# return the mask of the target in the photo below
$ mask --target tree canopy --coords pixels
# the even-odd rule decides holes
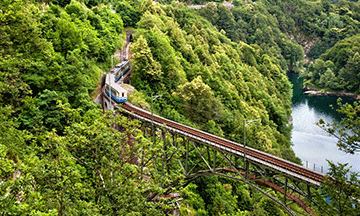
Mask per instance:
[[[320,88],[324,88],[335,91],[339,91],[344,90],[358,94],[360,93],[360,76],[359,72],[360,66],[360,34],[352,37],[342,40],[337,43],[330,49],[320,56],[320,59],[313,63],[310,63],[308,70],[304,75],[307,80],[306,83],[309,86],[319,86]]]
[[[336,2],[299,0],[290,2],[280,1],[232,2],[235,6],[230,10],[223,5],[209,4],[201,10],[190,10],[184,3],[165,0],[155,4],[151,1],[101,0],[57,1],[2,0],[0,8],[0,213],[8,215],[89,215],[164,215],[174,208],[172,201],[160,198],[166,191],[164,186],[184,178],[179,165],[168,162],[167,172],[160,174],[149,158],[154,157],[155,162],[160,162],[160,155],[171,154],[176,159],[183,149],[172,147],[164,150],[158,141],[151,144],[140,129],[140,123],[126,118],[120,113],[102,113],[91,97],[99,92],[99,77],[110,68],[110,56],[125,44],[125,30],[135,30],[131,62],[132,68],[131,83],[137,90],[129,96],[129,100],[147,109],[151,93],[162,94],[154,103],[155,112],[165,117],[241,143],[244,131],[242,121],[254,118],[260,120],[246,128],[247,145],[300,164],[291,147],[290,138],[291,134],[290,115],[291,86],[286,76],[286,70],[299,70],[306,54],[307,59],[321,58],[308,66],[308,78],[320,86],[328,88],[344,88],[350,91],[358,91],[358,36],[359,6],[353,2],[345,1]],[[171,189],[182,194],[179,213],[189,215],[285,215],[284,211],[267,198],[242,183],[216,176],[208,176],[197,179],[184,188],[180,185]],[[358,140],[344,132],[356,123],[357,108],[341,107],[349,127],[329,129],[342,135],[341,147],[350,152],[356,152]],[[351,188],[341,195],[356,195]],[[190,152],[190,163],[194,163],[196,155]],[[148,198],[155,194],[160,197],[156,202]],[[350,203],[345,203],[343,208],[350,209]],[[345,167],[333,168],[344,172]],[[282,197],[270,191],[273,197]],[[192,3],[209,2],[198,0]],[[347,181],[341,185],[347,187]]]

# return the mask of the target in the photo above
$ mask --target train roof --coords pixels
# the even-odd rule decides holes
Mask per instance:
[[[120,67],[116,67],[109,70],[111,71],[108,72],[115,74],[121,69]]]
[[[125,66],[129,61],[130,60],[125,60],[127,61],[123,61],[118,64],[113,68],[111,68],[109,72],[115,74]]]
[[[128,92],[118,84],[114,82],[115,78],[115,74],[111,73],[107,73],[106,78],[106,85],[112,86],[110,87],[112,88],[119,92]]]
[[[106,79],[105,80],[106,84],[113,85],[111,84],[115,84],[114,79],[115,81],[115,74],[111,73],[107,73],[106,75]]]
[[[129,60],[125,60],[127,61],[123,61],[119,63],[114,67],[116,68],[122,68],[125,64],[129,62]]]

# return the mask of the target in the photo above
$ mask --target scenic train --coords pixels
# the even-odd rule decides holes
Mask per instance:
[[[118,103],[122,103],[127,102],[127,91],[118,84],[115,81],[115,75],[116,74],[108,72],[106,76],[105,87],[105,92],[110,98]]]
[[[122,62],[116,65],[114,69],[112,69],[114,74],[115,74],[115,82],[117,82],[124,74],[130,70],[130,61],[128,60],[124,61],[122,61]]]

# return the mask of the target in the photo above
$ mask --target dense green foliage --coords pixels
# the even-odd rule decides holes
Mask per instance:
[[[344,90],[358,94],[360,93],[360,34],[352,37],[345,39],[339,42],[334,46],[323,54],[321,56],[315,63],[311,63],[307,71],[304,75],[307,78],[306,85],[310,86],[314,85],[319,87],[337,91]]]
[[[0,163],[0,215],[109,215],[142,214],[155,215],[166,214],[172,205],[163,200],[156,202],[148,200],[149,193],[162,195],[164,189],[159,186],[176,179],[179,174],[175,166],[167,175],[157,175],[151,164],[135,165],[134,158],[148,158],[161,152],[156,145],[151,145],[142,135],[137,122],[130,121],[121,115],[115,117],[111,114],[103,115],[99,107],[95,105],[89,95],[97,87],[100,72],[109,68],[110,57],[124,42],[123,22],[119,16],[111,12],[109,7],[101,4],[90,8],[74,0],[65,6],[39,4],[26,1],[5,0],[0,3]],[[134,138],[131,146],[128,142],[130,138]],[[151,181],[145,180],[148,176],[152,177]],[[141,169],[146,166],[146,170]]]
[[[165,175],[157,176],[151,164],[146,165],[146,172],[141,170],[142,166],[128,163],[135,157],[140,158],[148,158],[157,151],[142,135],[138,123],[130,121],[124,117],[118,114],[115,119],[112,114],[103,116],[100,110],[89,111],[82,117],[77,110],[72,110],[67,106],[59,106],[71,122],[71,127],[66,127],[63,135],[59,136],[55,130],[35,136],[23,131],[18,130],[9,118],[9,112],[1,108],[0,117],[3,123],[0,127],[0,176],[1,180],[0,189],[0,212],[5,215],[21,215],[25,214],[46,215],[105,215],[146,214],[153,215],[164,214],[172,207],[163,201],[157,202],[151,202],[147,201],[149,193],[163,194],[163,189],[158,186],[169,180],[167,178],[175,179],[178,174],[171,176]],[[130,134],[139,141],[129,146],[125,138]],[[153,176],[152,181],[144,181],[145,176]],[[114,128],[114,124],[126,130],[120,131]],[[176,169],[171,169],[176,173]]]
[[[284,72],[275,59],[270,57],[257,45],[250,46],[244,43],[235,44],[218,32],[207,22],[194,14],[188,9],[180,4],[167,5],[164,9],[157,5],[149,4],[146,11],[138,24],[137,39],[131,49],[134,54],[132,59],[133,67],[132,83],[138,89],[148,94],[158,92],[165,99],[156,101],[156,107],[163,116],[182,122],[189,123],[202,129],[240,141],[243,133],[242,122],[253,117],[261,121],[251,125],[247,133],[248,145],[294,161],[294,155],[290,147],[290,128],[289,124],[291,87]]]
[[[308,57],[313,59],[318,57],[337,42],[341,40],[359,33],[360,29],[358,24],[360,17],[360,7],[357,1],[345,1],[347,0],[335,1],[323,0],[319,1],[297,0],[292,1],[272,0],[262,0],[258,1],[233,1],[234,6],[231,11],[226,10],[222,5],[217,7],[210,3],[200,14],[206,17],[221,30],[224,29],[229,37],[236,41],[239,40],[247,41],[248,43],[267,44],[269,48],[274,47],[276,43],[283,51],[286,46],[282,45],[280,40],[286,40],[282,42],[288,43],[290,38],[303,46]]]
[[[343,216],[352,215],[359,215],[360,213],[359,201],[358,199],[360,195],[360,187],[359,174],[350,171],[350,169],[346,166],[349,164],[334,164],[329,161],[330,169],[321,185],[321,189],[319,193],[316,197],[316,200],[318,204],[318,215],[324,215],[328,216],[335,215]]]
[[[360,28],[359,24],[360,18],[360,7],[358,3],[351,1],[341,1],[331,2],[327,0],[319,1],[295,0],[297,1],[283,1],[279,0],[273,1],[260,0],[255,2],[241,1],[233,1],[234,7],[230,10],[226,7],[222,5],[215,5],[211,2],[203,9],[199,10],[199,14],[206,18],[220,30],[224,30],[229,38],[236,42],[243,41],[249,44],[258,44],[264,51],[268,55],[279,59],[283,69],[288,70],[299,70],[305,56],[308,60],[313,60],[320,57],[324,61],[332,61],[334,65],[327,66],[321,61],[309,66],[307,70],[307,76],[311,83],[321,88],[326,88],[332,90],[345,90],[358,93],[359,90],[357,72],[357,62],[359,62],[355,55],[358,47],[357,36],[350,39],[345,39],[360,33]],[[338,42],[337,46],[333,46]]]
[[[260,120],[246,127],[247,145],[300,164],[290,146],[290,108],[291,86],[286,77],[285,70],[295,70],[303,60],[299,31],[309,38],[318,38],[316,52],[310,49],[309,56],[315,56],[345,37],[343,28],[334,40],[319,39],[321,30],[313,32],[313,25],[306,31],[305,24],[313,23],[304,9],[294,13],[285,8],[304,4],[316,8],[326,3],[298,1],[288,3],[261,1],[254,3],[234,2],[235,6],[231,12],[226,7],[209,4],[206,8],[195,12],[177,1],[165,6],[148,1],[111,1],[104,0],[64,1],[54,0],[48,1],[4,0],[0,6],[0,213],[8,215],[26,214],[31,215],[119,215],[132,214],[165,215],[174,205],[163,198],[156,202],[149,200],[150,195],[165,193],[170,183],[183,178],[179,166],[175,163],[167,163],[165,173],[158,173],[152,162],[161,163],[161,156],[168,154],[176,158],[184,149],[168,148],[165,152],[158,141],[151,145],[139,130],[139,124],[125,118],[120,114],[115,117],[110,113],[102,115],[89,96],[96,89],[101,71],[107,71],[110,66],[110,56],[125,43],[124,27],[136,28],[135,41],[131,48],[133,72],[131,83],[140,91],[128,96],[130,100],[145,107],[151,93],[158,93],[163,96],[154,102],[155,111],[163,116],[241,143],[243,139],[243,121],[253,118]],[[180,191],[183,198],[179,212],[184,215],[284,215],[284,210],[245,184],[216,176],[206,176],[191,183],[185,188],[171,188]],[[357,50],[353,49],[358,40],[354,37],[342,45],[347,61],[339,71],[356,71]],[[347,8],[351,3],[340,2],[322,10],[327,17],[331,13],[349,16],[349,24],[357,19],[357,6],[346,12],[337,7]],[[332,58],[338,54],[335,48],[322,55],[323,62],[332,61],[335,66],[343,63]],[[191,151],[189,165],[195,165],[198,155]],[[322,27],[324,35],[333,28],[331,23]],[[356,25],[353,31],[348,31],[347,37],[358,31]],[[218,164],[227,166],[219,155]],[[198,168],[207,169],[203,163]]]
[[[288,34],[294,34],[290,30],[294,30],[294,22],[291,18],[285,23],[279,23],[281,22],[271,9],[273,6],[272,4],[268,5],[266,1],[258,1],[255,3],[246,3],[234,2],[235,5],[230,12],[227,7],[221,5],[217,6],[211,3],[210,3],[198,13],[207,19],[220,30],[224,30],[226,35],[233,41],[236,42],[242,41],[251,44],[257,44],[263,49],[266,54],[279,60],[280,60],[280,64],[284,70],[295,70],[304,59],[302,47],[294,41],[292,41]],[[287,28],[288,30],[285,33],[283,28]],[[284,17],[284,12],[280,12]]]
[[[328,49],[332,47],[337,41],[359,33],[360,29],[358,24],[360,16],[360,8],[358,2],[348,1],[330,1],[326,0],[316,1],[299,0],[293,1],[267,1],[266,5],[269,10],[278,20],[282,30],[293,36],[295,40],[303,46],[308,57],[312,59],[317,58]]]
[[[109,8],[103,5],[98,6],[90,10],[79,3],[74,1],[63,9],[58,6],[53,5],[43,8],[20,1],[9,1],[1,5],[1,30],[0,91],[0,102],[6,106],[10,105],[19,117],[22,129],[50,129],[55,128],[61,131],[64,126],[61,115],[56,113],[56,100],[68,102],[75,107],[80,107],[85,111],[95,106],[90,100],[89,93],[95,90],[101,70],[108,67],[111,53],[123,45],[122,26],[122,20],[116,15],[111,13]]]
[[[133,82],[138,89],[146,93],[157,92],[164,94],[164,100],[156,102],[155,107],[161,114],[223,136],[239,140],[242,120],[254,117],[262,120],[248,127],[247,135],[249,145],[288,159],[296,161],[289,142],[290,128],[287,124],[290,112],[290,86],[277,60],[265,54],[261,48],[243,43],[235,44],[213,28],[210,24],[181,5],[162,8],[150,2],[115,2],[113,7],[121,15],[113,14],[107,6],[91,2],[85,2],[91,9],[78,2],[53,2],[49,5],[10,0],[1,5],[1,42],[0,83],[1,123],[0,146],[1,212],[5,214],[90,214],[122,214],[126,213],[165,214],[172,206],[164,201],[154,203],[147,200],[149,193],[163,194],[161,186],[175,180],[181,176],[177,166],[169,166],[167,174],[158,176],[150,163],[145,164],[146,172],[129,163],[130,156],[149,158],[163,152],[156,146],[149,145],[136,128],[137,124],[118,116],[114,119],[110,116],[101,116],[88,96],[96,87],[100,72],[108,68],[111,54],[124,43],[122,16],[126,26],[134,27],[139,18],[136,42],[133,46]],[[195,182],[181,191],[185,198],[180,212],[196,212],[200,214],[243,214],[247,212],[283,212],[278,206],[273,207],[267,199],[252,191],[253,195],[248,194],[250,189],[239,183],[211,177],[203,179],[207,188],[200,182]],[[137,141],[132,148],[117,140],[129,134],[135,136]],[[117,131],[112,128],[114,121],[125,131]],[[137,93],[133,98],[142,102],[142,94]],[[211,200],[204,199],[211,193],[217,194]],[[144,181],[143,175],[151,176],[152,181]],[[168,154],[175,149],[168,149]]]
[[[124,26],[127,27],[136,27],[136,23],[139,21],[141,14],[140,1],[136,0],[132,1],[115,1],[115,6],[114,6],[116,11],[121,17],[124,23]]]

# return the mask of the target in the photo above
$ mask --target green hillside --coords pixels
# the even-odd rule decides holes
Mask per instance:
[[[306,74],[309,80],[320,86],[357,91],[359,82],[351,78],[357,77],[358,37],[359,6],[357,2],[345,1],[334,2],[320,1],[234,1],[232,9],[211,4],[200,10],[189,9],[186,2],[138,0],[133,1],[121,0],[50,1],[4,0],[0,3],[0,215],[167,215],[175,204],[164,199],[155,202],[148,198],[154,194],[164,195],[167,190],[163,186],[184,178],[179,165],[171,163],[169,172],[161,176],[150,160],[142,167],[134,164],[134,158],[160,157],[161,149],[157,144],[150,143],[139,129],[140,123],[110,112],[103,114],[100,107],[92,102],[99,89],[100,77],[111,68],[111,56],[125,44],[125,29],[135,30],[131,61],[132,69],[131,83],[137,90],[128,98],[131,103],[148,106],[152,94],[163,95],[154,101],[154,111],[163,117],[242,143],[244,131],[243,126],[244,120],[258,119],[246,128],[246,145],[300,164],[291,147],[291,85],[286,76],[287,71],[303,70],[304,51],[308,60],[320,59],[309,65]],[[216,176],[207,176],[197,179],[185,187],[171,187],[172,191],[183,195],[179,211],[181,215],[285,215],[284,210],[257,191],[245,184]],[[183,149],[170,148],[168,153],[176,158]],[[337,82],[338,75],[347,77],[353,81]],[[269,192],[273,196],[281,199],[281,195]],[[293,206],[296,211],[303,211],[299,206]],[[225,162],[218,160],[219,165],[227,166]],[[191,3],[205,3],[208,1],[195,1]],[[115,131],[114,125],[121,129]]]
[[[347,70],[346,62],[337,63],[337,59],[346,58],[340,61],[347,61],[350,55],[355,58],[356,48],[357,44],[346,45],[352,51],[345,51],[342,46],[350,41],[356,40],[347,38],[360,34],[360,4],[356,1],[310,1],[306,0],[286,1],[271,1],[262,0],[258,1],[233,1],[234,6],[230,11],[225,6],[221,5],[208,4],[205,8],[198,11],[198,13],[207,19],[220,30],[224,30],[229,38],[235,42],[243,41],[249,44],[258,44],[268,55],[279,59],[281,65],[284,70],[295,71],[304,71],[309,80],[309,84],[313,84],[321,88],[326,88],[337,91],[345,90],[349,92],[353,92],[358,93],[358,87],[356,83],[353,79],[357,76],[357,72],[351,72]],[[334,64],[333,68],[325,74],[326,70],[316,69],[311,65],[307,68],[301,68],[303,63],[315,62],[320,57],[323,61],[331,60]],[[329,52],[333,53],[337,52],[337,57],[329,56]],[[331,76],[338,77],[330,81]],[[322,64],[321,61],[315,64]],[[314,74],[313,70],[317,70]]]
[[[345,90],[349,92],[353,92],[360,95],[360,35],[357,35],[352,37],[342,40],[337,43],[330,49],[320,56],[320,58],[313,63],[310,64],[308,69],[304,75],[307,79],[306,84],[311,87],[315,86],[333,91],[341,91]]]
[[[156,110],[163,116],[181,122],[192,124],[198,128],[241,142],[243,130],[242,125],[243,120],[260,119],[259,124],[254,124],[248,134],[250,146],[295,161],[294,155],[290,147],[290,132],[291,128],[288,124],[290,115],[291,86],[277,60],[269,56],[257,45],[249,45],[242,42],[235,43],[228,39],[205,20],[191,12],[186,6],[174,3],[163,8],[149,3],[138,24],[135,43],[130,47],[133,54],[132,62],[134,66],[131,81],[135,88],[148,95],[157,93],[163,95],[163,99],[155,101]]]

